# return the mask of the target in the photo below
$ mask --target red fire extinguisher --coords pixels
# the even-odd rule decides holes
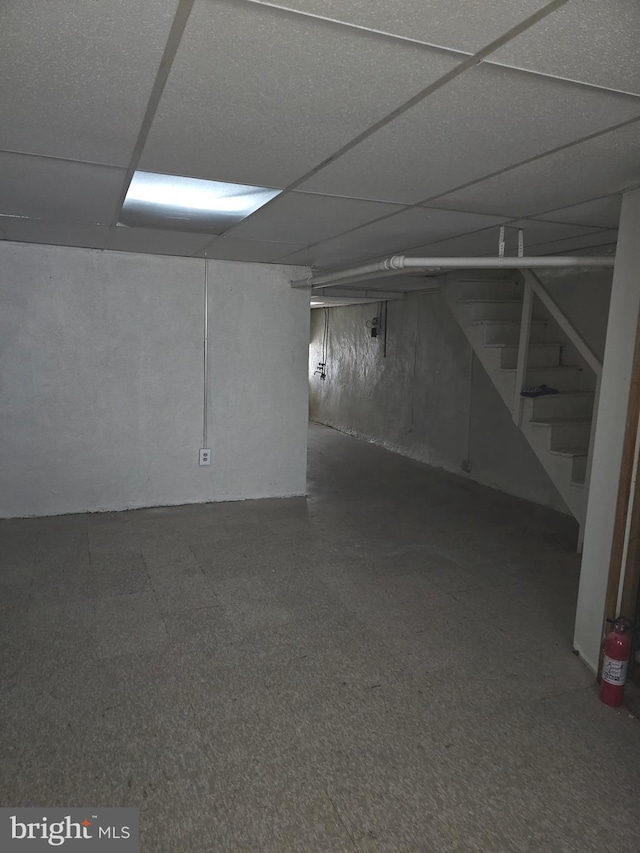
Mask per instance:
[[[605,642],[605,650],[601,679],[600,699],[607,705],[616,707],[622,704],[631,644],[631,620],[619,618],[606,620],[613,624],[613,629],[607,636]]]

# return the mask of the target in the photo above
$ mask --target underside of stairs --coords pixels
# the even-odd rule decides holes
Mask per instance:
[[[579,522],[583,524],[586,507],[585,483],[594,406],[596,377],[572,346],[571,342],[538,299],[534,298],[527,356],[528,362],[523,384],[526,389],[544,385],[558,392],[531,398],[519,398],[516,392],[517,371],[524,289],[524,279],[518,271],[480,272],[450,274],[444,289],[445,299],[478,358],[567,506]]]

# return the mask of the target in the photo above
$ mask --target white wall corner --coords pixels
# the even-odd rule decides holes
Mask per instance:
[[[596,672],[598,666],[620,471],[637,323],[640,309],[640,188],[624,193],[610,304],[597,425],[595,436],[589,500],[587,510],[580,582],[576,616],[574,646],[588,666]]]

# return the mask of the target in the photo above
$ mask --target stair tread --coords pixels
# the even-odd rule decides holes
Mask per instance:
[[[559,366],[540,367],[532,366],[528,366],[528,372],[541,371],[562,371],[581,372],[582,368],[570,365],[563,365]],[[502,370],[516,372],[517,368],[499,368]]]
[[[591,423],[591,417],[550,417],[547,418],[531,420],[530,423],[537,425],[582,425]]]
[[[536,347],[561,346],[565,346],[565,343],[558,341],[545,341],[543,342],[530,342],[529,347],[531,348]],[[519,348],[519,343],[504,343],[485,343],[484,346],[494,348],[510,348],[515,349]]]
[[[568,448],[570,449],[554,450],[548,451],[552,454],[561,456],[566,457],[586,457],[588,454],[588,449],[584,448]]]
[[[546,399],[553,397],[554,399],[577,398],[594,398],[595,394],[593,392],[578,390],[573,391],[559,391],[558,393],[550,395],[540,395]],[[527,399],[531,399],[532,401],[541,399],[541,396],[536,398],[524,398]]]
[[[472,325],[487,324],[493,324],[510,325],[520,327],[522,321],[513,319],[493,318],[495,319],[478,319],[470,321]],[[532,319],[531,324],[548,324],[549,320],[543,319]]]
[[[464,278],[461,276],[456,279],[457,284],[458,283],[506,284],[504,283],[520,285],[519,279],[514,274],[506,274],[502,277],[495,275],[488,275],[484,277],[473,277],[472,273],[469,277]]]
[[[480,303],[485,304],[509,304],[522,305],[522,299],[487,298],[463,298],[458,300],[459,303],[464,304]]]

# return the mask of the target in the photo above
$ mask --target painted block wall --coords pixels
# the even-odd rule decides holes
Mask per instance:
[[[568,513],[567,508],[528,443],[512,421],[511,415],[478,360],[438,291],[408,294],[404,300],[388,303],[387,358],[383,357],[382,337],[371,338],[366,323],[377,314],[377,304],[329,308],[329,349],[327,377],[323,382],[313,371],[321,357],[324,316],[323,309],[312,310],[309,369],[310,415],[312,419],[379,444],[406,455],[515,495]],[[558,300],[596,352],[603,351],[611,280],[611,275],[548,283]]]
[[[209,260],[209,445],[212,449],[211,468],[197,466],[203,428],[203,260],[0,242],[0,517],[13,517],[303,494],[306,486],[308,295],[290,288],[289,279],[304,269]]]

